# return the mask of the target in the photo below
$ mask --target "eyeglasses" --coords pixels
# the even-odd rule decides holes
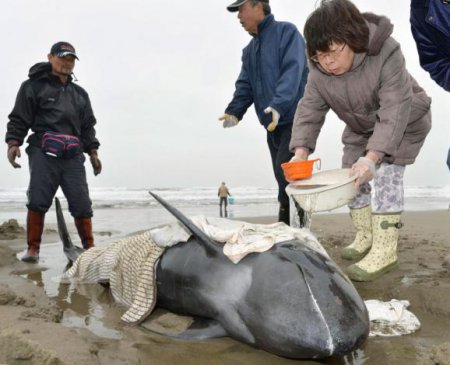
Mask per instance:
[[[344,43],[341,47],[334,50],[332,50],[318,54],[315,55],[310,58],[312,61],[317,63],[322,62],[328,57],[333,60],[335,60],[338,56],[344,49],[346,45],[346,43]]]

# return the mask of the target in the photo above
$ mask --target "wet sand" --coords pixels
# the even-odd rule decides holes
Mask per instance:
[[[408,309],[417,316],[423,325],[415,334],[398,337],[382,338],[371,338],[358,350],[344,358],[332,358],[319,361],[300,361],[282,358],[248,346],[228,338],[210,340],[201,342],[178,341],[154,333],[140,326],[132,327],[122,325],[118,320],[125,309],[114,303],[107,288],[97,285],[78,287],[61,285],[53,278],[63,271],[66,263],[55,227],[46,226],[41,252],[41,261],[39,265],[26,264],[17,260],[25,248],[23,230],[11,228],[8,232],[0,231],[0,364],[86,364],[265,364],[450,364],[450,271],[440,265],[446,254],[450,252],[450,211],[429,211],[425,212],[410,212],[403,215],[404,227],[400,233],[398,269],[371,283],[354,283],[363,299],[407,299],[412,304]],[[311,228],[334,260],[343,267],[350,264],[340,259],[340,249],[353,239],[354,233],[348,214],[314,215]],[[151,315],[153,325],[160,321],[162,326],[180,325],[181,319],[159,310]],[[273,223],[274,217],[248,218],[252,222]],[[120,209],[115,216],[118,222],[125,221],[127,217],[120,217]],[[75,241],[75,228],[69,225],[72,237]],[[99,237],[106,232],[93,232]],[[106,244],[108,237],[101,240]]]

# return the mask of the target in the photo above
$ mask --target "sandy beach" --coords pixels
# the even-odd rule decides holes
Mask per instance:
[[[385,301],[392,299],[408,300],[411,304],[409,308],[419,319],[422,325],[421,329],[413,334],[391,338],[372,337],[358,350],[344,358],[331,358],[319,361],[299,361],[282,358],[248,346],[228,338],[217,339],[200,342],[179,341],[153,333],[141,326],[135,327],[125,326],[118,321],[124,309],[114,303],[107,288],[95,284],[76,292],[49,279],[64,270],[65,261],[54,224],[47,224],[41,248],[41,263],[37,265],[26,264],[16,259],[26,247],[23,228],[5,224],[0,229],[0,364],[52,364],[209,364],[415,364],[450,364],[450,270],[442,267],[441,263],[446,254],[450,252],[450,210],[409,212],[403,215],[404,228],[400,231],[399,252],[399,268],[372,283],[354,283],[363,299],[377,299]],[[348,214],[324,214],[313,217],[311,229],[338,265],[344,268],[349,264],[340,258],[340,249],[353,239],[354,231]],[[275,217],[248,218],[248,222],[272,223]],[[108,232],[97,231],[93,231],[106,245]],[[152,316],[154,321],[169,315],[158,309]],[[114,215],[118,225],[123,219],[118,208]],[[72,237],[76,237],[74,227],[69,225]]]

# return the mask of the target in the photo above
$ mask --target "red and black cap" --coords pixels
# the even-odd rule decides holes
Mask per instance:
[[[77,57],[75,49],[70,43],[61,41],[54,44],[51,48],[50,52],[52,55],[56,55],[58,57],[64,57],[70,55],[74,57],[78,60],[80,59]]]

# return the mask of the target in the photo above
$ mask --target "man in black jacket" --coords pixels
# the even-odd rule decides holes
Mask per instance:
[[[32,133],[27,140],[29,145],[26,149],[29,161],[30,179],[27,195],[27,237],[28,249],[22,260],[26,262],[37,263],[39,259],[39,253],[45,215],[51,205],[57,190],[60,186],[69,204],[69,210],[75,219],[75,223],[84,248],[87,249],[94,246],[91,218],[93,214],[84,165],[85,158],[83,152],[88,153],[96,176],[101,172],[102,166],[97,153],[99,145],[94,127],[96,123],[88,95],[84,89],[72,82],[72,75],[77,57],[74,47],[68,42],[59,42],[53,45],[48,56],[48,62],[37,63],[30,69],[29,79],[22,83],[16,99],[15,105],[10,115],[5,140],[8,145],[8,159],[14,168],[21,168],[15,159],[21,156],[20,147],[31,128]]]

